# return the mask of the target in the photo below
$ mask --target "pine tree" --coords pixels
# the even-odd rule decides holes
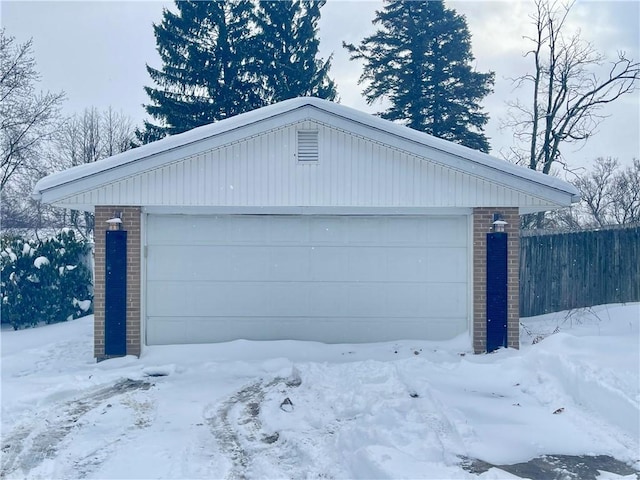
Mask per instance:
[[[160,70],[147,66],[147,71],[159,88],[144,87],[152,103],[145,105],[146,111],[155,119],[160,121],[160,126],[145,121],[145,130],[137,133],[140,141],[146,142],[181,132],[254,109],[265,104],[257,76],[256,54],[257,50],[256,37],[250,33],[253,25],[254,5],[246,0],[208,1],[190,1],[175,1],[177,13],[164,9],[162,22],[154,27],[157,46],[163,65]]]
[[[373,23],[382,26],[374,34],[363,39],[359,46],[343,43],[344,47],[351,53],[351,60],[364,59],[364,68],[359,83],[368,82],[363,94],[370,105],[377,99],[388,98],[391,106],[380,115],[389,120],[404,122],[409,127],[485,152],[489,151],[488,140],[482,132],[489,116],[481,110],[480,101],[491,91],[494,80],[494,72],[482,73],[474,71],[471,65],[474,59],[471,50],[471,39],[464,16],[446,8],[442,0],[424,1],[386,0],[383,11],[377,11]]]
[[[269,103],[280,101],[301,96],[314,96],[334,101],[337,95],[335,82],[327,76],[331,65],[331,55],[327,61],[318,58],[319,39],[317,38],[321,7],[325,4],[325,0],[317,1],[294,0],[292,1],[262,1],[258,4],[257,23],[260,32],[258,36],[262,47],[260,58],[260,72],[265,85],[266,94]]]

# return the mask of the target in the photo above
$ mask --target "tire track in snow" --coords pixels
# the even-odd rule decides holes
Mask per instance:
[[[0,463],[0,478],[5,478],[19,470],[26,474],[47,459],[56,457],[59,445],[76,426],[78,421],[86,414],[95,409],[104,401],[135,390],[147,390],[154,384],[139,380],[126,379],[77,399],[52,406],[45,414],[31,422],[23,422],[13,429],[11,433],[3,439],[1,448],[2,456]],[[92,462],[86,462],[88,467]],[[58,415],[59,410],[64,413]]]
[[[268,434],[263,431],[263,427],[259,417],[261,406],[268,391],[276,386],[281,385],[288,387],[298,387],[301,382],[299,377],[287,379],[277,377],[266,384],[262,380],[249,384],[231,396],[218,407],[213,416],[206,418],[212,433],[219,443],[221,449],[231,460],[232,466],[226,477],[230,480],[245,480],[253,458],[258,453],[278,441],[279,437],[278,431]]]

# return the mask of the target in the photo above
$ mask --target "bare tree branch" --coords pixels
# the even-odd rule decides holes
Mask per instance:
[[[91,163],[122,152],[132,148],[134,136],[134,129],[131,119],[123,114],[115,112],[111,107],[100,113],[95,107],[88,107],[80,114],[76,114],[65,119],[59,127],[54,139],[51,160],[54,169],[68,168],[87,163]],[[82,235],[87,236],[92,232],[94,225],[93,214],[71,210],[69,214],[69,223]]]
[[[640,72],[640,63],[626,57],[625,52],[619,52],[604,75],[599,74],[606,65],[606,58],[590,44],[582,39],[579,32],[567,35],[567,21],[574,2],[566,3],[550,0],[535,0],[535,12],[530,16],[536,34],[524,37],[532,42],[532,48],[525,53],[525,57],[532,57],[534,70],[512,80],[515,88],[530,86],[530,103],[508,102],[509,114],[502,123],[504,127],[512,129],[516,143],[508,153],[511,160],[547,174],[551,173],[555,162],[563,163],[562,150],[564,145],[586,141],[597,133],[597,128],[606,117],[602,111],[605,106],[636,90]],[[543,213],[538,218],[538,223],[542,223]]]
[[[616,60],[611,62],[607,73],[603,77],[597,73],[606,65],[605,57],[590,44],[582,39],[579,32],[571,35],[566,35],[566,23],[573,4],[546,0],[535,0],[536,9],[531,17],[536,34],[524,37],[533,43],[533,48],[524,54],[533,59],[533,71],[512,80],[516,88],[531,85],[531,102],[528,106],[516,101],[508,103],[510,113],[502,125],[514,129],[514,138],[520,143],[527,143],[526,147],[514,146],[510,152],[514,159],[522,161],[525,152],[514,153],[521,149],[526,152],[529,168],[549,174],[554,163],[561,159],[563,145],[587,140],[595,134],[599,125],[606,116],[601,112],[605,106],[636,90],[640,72],[640,63],[626,57],[625,52],[618,52]]]
[[[27,174],[37,166],[40,161],[38,149],[53,134],[60,105],[64,98],[64,93],[36,92],[35,83],[40,79],[35,69],[31,41],[21,44],[16,44],[14,37],[7,36],[4,30],[0,30],[0,190],[4,190],[12,178],[19,174]]]

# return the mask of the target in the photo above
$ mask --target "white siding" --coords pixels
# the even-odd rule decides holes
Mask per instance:
[[[305,121],[186,158],[62,200],[59,204],[181,206],[307,206],[404,207],[553,206],[540,198],[437,163],[316,122]],[[317,129],[319,133],[319,162],[298,162],[296,157],[297,129]]]

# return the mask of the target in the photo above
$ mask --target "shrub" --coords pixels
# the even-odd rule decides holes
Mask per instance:
[[[52,238],[42,241],[28,240],[18,237],[2,237],[0,245],[0,281],[2,309],[2,323],[8,322],[16,329],[37,325],[40,321],[49,324],[73,319],[92,312],[92,293],[91,272],[86,263],[90,247],[86,241],[76,238],[74,231],[66,230]]]

